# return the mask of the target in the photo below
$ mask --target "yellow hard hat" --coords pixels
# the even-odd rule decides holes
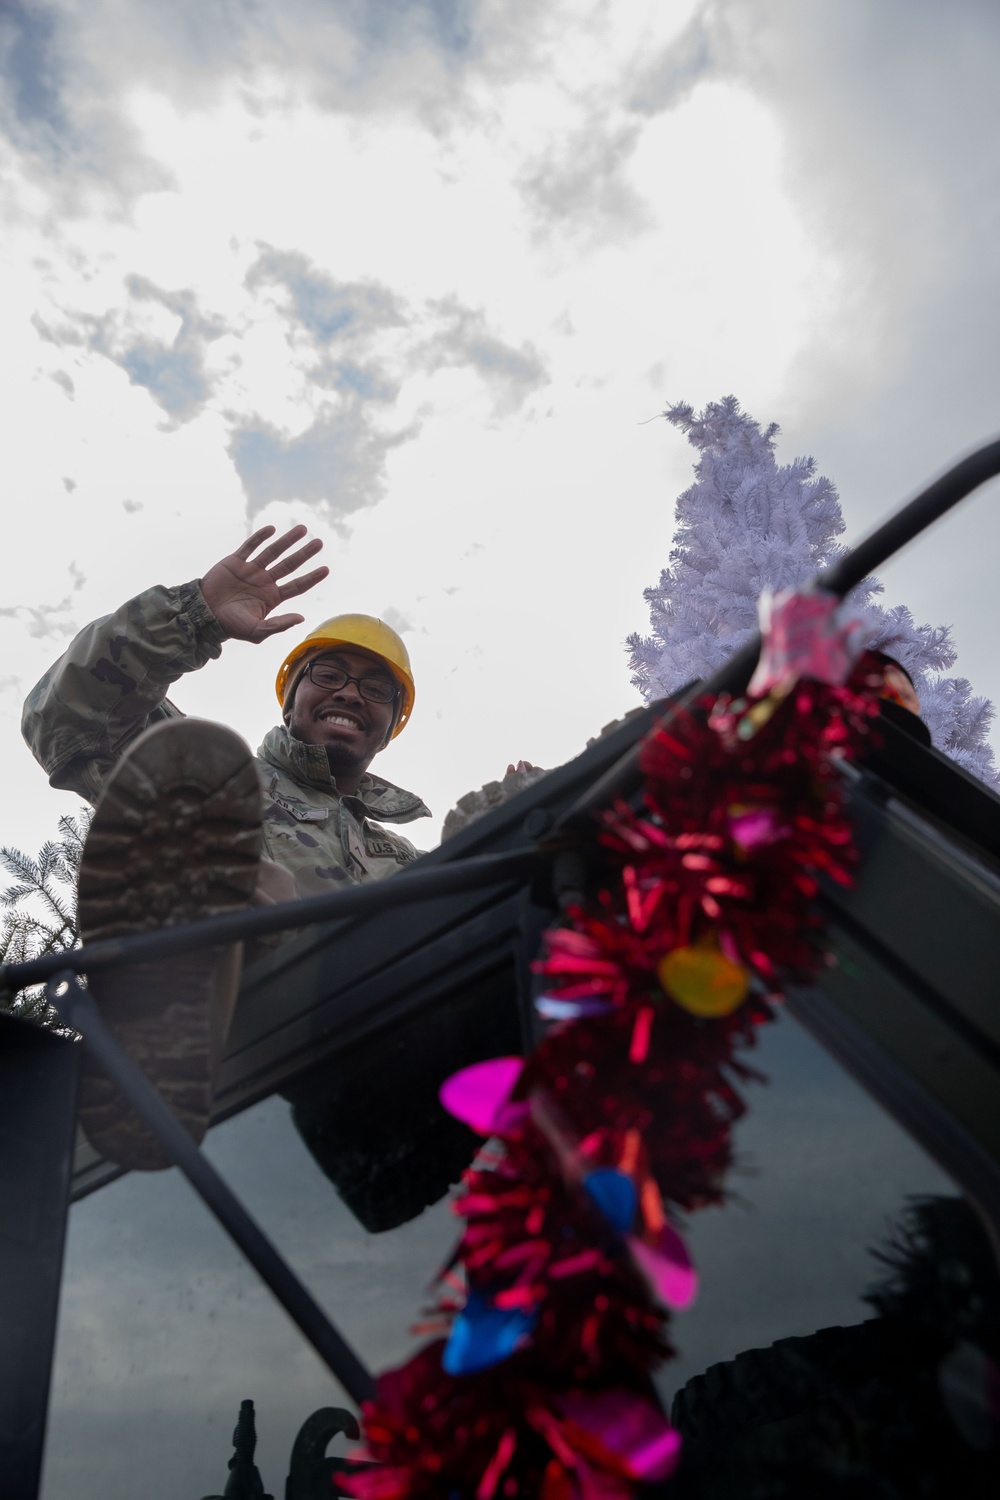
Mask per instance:
[[[402,707],[391,738],[399,734],[411,714],[415,698],[415,690],[408,652],[400,636],[381,619],[361,614],[342,614],[325,621],[292,650],[281,665],[276,680],[276,691],[279,703],[284,708],[286,698],[300,677],[309,659],[337,646],[349,646],[364,650],[380,658],[387,666],[401,689]]]

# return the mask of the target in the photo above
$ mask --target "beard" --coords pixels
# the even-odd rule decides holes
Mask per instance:
[[[368,757],[360,756],[345,745],[327,745],[323,748],[325,748],[331,774],[335,779],[338,773],[354,775],[363,773],[367,769]]]

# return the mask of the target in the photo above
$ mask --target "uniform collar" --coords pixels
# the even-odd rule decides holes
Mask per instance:
[[[432,814],[419,797],[368,772],[362,777],[357,795],[345,796],[338,792],[324,748],[318,745],[310,745],[293,737],[285,726],[279,724],[269,731],[258,751],[259,757],[292,778],[298,784],[340,799],[349,804],[361,804],[364,812],[380,821],[407,822]]]

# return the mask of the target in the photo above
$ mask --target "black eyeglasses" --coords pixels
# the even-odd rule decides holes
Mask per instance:
[[[398,694],[397,685],[383,675],[371,675],[356,677],[332,663],[316,659],[307,666],[304,673],[317,687],[334,691],[341,689],[349,682],[354,682],[363,698],[374,703],[386,704],[394,701]]]

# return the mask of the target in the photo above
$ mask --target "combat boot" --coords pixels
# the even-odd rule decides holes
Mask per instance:
[[[150,728],[133,743],[104,786],[86,841],[80,869],[78,919],[84,943],[147,932],[241,909],[250,903],[259,869],[262,816],[259,780],[250,750],[234,732],[208,721],[180,718]],[[209,1124],[215,1072],[235,1004],[242,963],[242,945],[196,950],[158,961],[96,969],[87,982],[108,1025],[197,1143],[202,1140]],[[80,1123],[90,1143],[107,1159],[127,1168],[153,1171],[171,1165],[159,1143],[96,1064],[87,1061],[82,1085]]]

